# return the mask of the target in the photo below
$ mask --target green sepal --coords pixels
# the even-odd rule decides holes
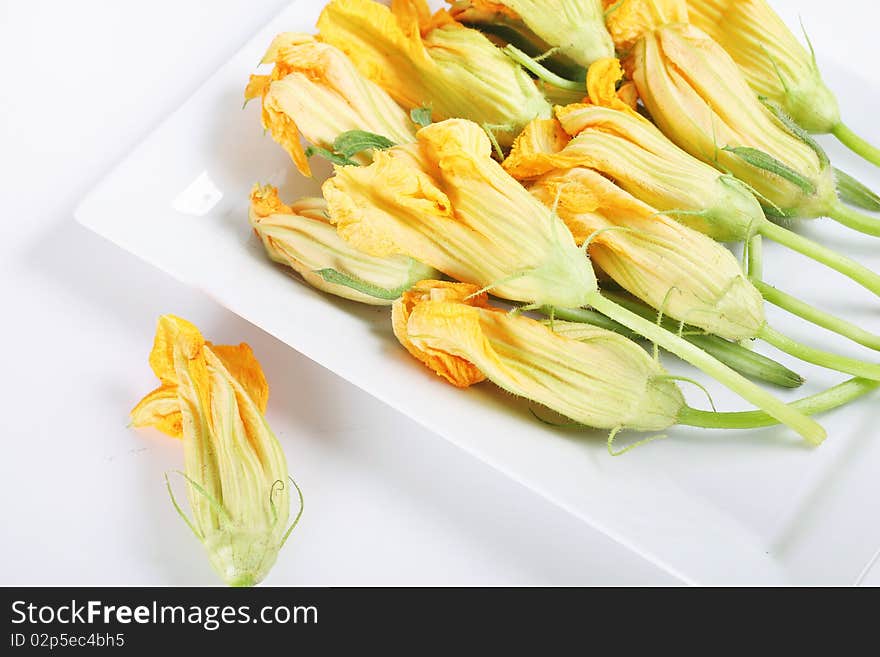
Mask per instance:
[[[395,146],[394,142],[381,135],[361,130],[353,130],[342,133],[334,140],[333,150],[336,154],[346,158],[350,158],[366,150],[384,150]]]
[[[846,203],[869,211],[880,212],[880,196],[871,190],[863,184],[848,174],[834,167],[834,169],[837,191],[840,199]]]
[[[799,125],[775,102],[764,96],[759,96],[758,99],[791,134],[810,147],[818,156],[823,170],[830,165],[830,160],[824,148],[805,130]]]
[[[427,127],[433,123],[432,113],[433,114],[432,108],[428,106],[422,106],[424,107],[414,108],[410,113],[410,118],[412,122],[422,127]]]
[[[337,270],[328,268],[314,272],[319,275],[328,283],[347,287],[366,295],[380,299],[392,301],[396,300],[402,296],[406,291],[410,289],[411,285],[406,285],[400,288],[392,290],[374,285],[359,278],[342,273]]]
[[[358,166],[358,163],[345,156],[335,153],[323,148],[315,146],[309,146],[305,151],[305,155],[310,158],[317,155],[329,161],[334,164],[342,166]]]
[[[747,147],[724,147],[723,150],[732,153],[747,163],[757,168],[767,171],[784,179],[798,187],[807,194],[812,195],[816,193],[816,188],[812,181],[767,153],[758,149]]]

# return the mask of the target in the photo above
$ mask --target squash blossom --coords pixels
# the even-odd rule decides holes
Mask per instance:
[[[555,206],[579,244],[589,241],[590,258],[618,284],[635,296],[672,318],[733,341],[752,339],[760,333],[765,321],[762,295],[743,275],[739,263],[730,251],[710,238],[663,215],[630,195],[596,172],[586,168],[574,168],[562,173],[551,173],[539,178],[530,185],[531,192],[548,206]]]
[[[413,141],[416,128],[405,111],[378,85],[362,76],[343,52],[306,34],[284,33],[276,37],[265,55],[262,63],[275,65],[270,75],[252,75],[245,93],[245,99],[262,98],[262,124],[277,142],[289,153],[300,172],[310,177],[311,171],[307,157],[300,140],[300,133],[310,144],[329,150],[338,136],[349,131],[361,130],[380,135],[398,144]],[[362,164],[370,161],[364,153],[353,157]]]
[[[688,23],[688,3],[684,0],[602,0],[606,13],[606,24],[618,53],[627,54],[643,34],[663,25],[674,23]]]
[[[470,119],[493,131],[502,146],[509,145],[527,122],[538,116],[551,116],[551,107],[528,74],[512,61],[484,35],[457,22],[444,10],[431,17],[426,0],[394,0],[389,8],[372,0],[334,0],[325,7],[318,21],[321,39],[345,52],[364,75],[379,85],[407,110],[430,106],[436,121],[458,117]]]
[[[552,57],[562,64],[562,74],[580,71],[581,80],[584,72],[594,61],[614,55],[614,46],[605,25],[604,13],[600,0],[466,0],[452,3],[451,15],[463,23],[471,24],[524,50],[530,55],[537,56],[553,50]]]
[[[726,413],[689,408],[671,376],[640,347],[619,334],[585,324],[557,321],[549,325],[487,305],[485,296],[473,285],[424,280],[401,297],[393,306],[395,334],[408,351],[444,379],[463,388],[488,379],[511,394],[539,403],[586,426],[611,430],[661,431],[675,424],[716,429],[740,429],[770,426],[779,422],[772,414],[756,411]],[[792,404],[791,411],[810,415],[827,412],[874,391],[878,383],[855,379]]]
[[[724,172],[729,172],[750,186],[762,202],[767,212],[778,216],[808,218],[828,216],[856,230],[880,236],[880,221],[843,206],[837,196],[833,171],[824,152],[813,140],[781,113],[775,114],[755,96],[736,64],[718,44],[695,26],[678,24],[665,26],[646,34],[635,46],[632,59],[633,75],[641,99],[662,132],[687,152]]]
[[[512,178],[492,158],[492,147],[486,133],[475,123],[455,118],[423,128],[417,135],[418,143],[376,153],[374,164],[367,167],[336,166],[336,175],[325,183],[323,190],[331,216],[337,224],[340,235],[358,249],[377,257],[405,255],[427,264],[453,278],[491,289],[494,294],[515,301],[578,307],[586,304],[598,285],[591,267],[563,222]]]
[[[462,282],[473,284],[502,298],[545,306],[578,307],[588,305],[697,367],[797,431],[808,440],[817,444],[825,438],[820,426],[688,342],[600,295],[592,266],[561,219],[512,178],[492,159],[489,139],[477,124],[460,119],[434,124],[419,131],[416,144],[396,147],[376,153],[372,166],[336,166],[336,174],[322,189],[341,236],[359,249],[380,257],[398,254],[411,256]]]
[[[175,506],[207,550],[211,564],[226,583],[233,586],[256,585],[267,575],[298,518],[287,528],[289,512],[288,470],[284,453],[264,417],[268,396],[268,386],[260,366],[248,345],[218,346],[206,341],[195,326],[175,316],[165,315],[159,319],[150,364],[162,385],[144,398],[131,412],[132,424],[137,427],[152,426],[175,438],[182,439],[188,495],[193,514],[192,522]]]
[[[389,305],[404,291],[420,280],[438,276],[437,271],[405,256],[378,258],[357,250],[339,236],[327,212],[327,205],[323,198],[303,198],[289,207],[279,200],[277,188],[255,186],[251,192],[250,222],[256,233],[261,239],[270,258],[297,271],[310,285],[327,293],[370,305]]]
[[[522,315],[515,316],[486,304],[484,299],[472,304],[463,300],[480,293],[476,286],[457,283],[458,293],[449,293],[450,284],[425,281],[394,303],[400,318],[394,325],[396,335],[410,351],[416,350],[431,357],[419,359],[446,379],[446,364],[450,361],[466,365],[508,392],[541,404],[584,425],[609,430],[623,428],[644,431],[664,430],[676,423],[685,403],[681,393],[662,367],[635,343],[617,334],[597,328],[576,325],[577,339],[555,332],[543,323]],[[482,377],[473,377],[470,382],[476,384]]]
[[[751,88],[759,95],[775,103],[807,131],[815,133],[832,133],[850,148],[880,167],[880,150],[861,139],[842,123],[838,100],[823,80],[811,44],[807,50],[765,0],[689,0],[691,22],[715,39],[730,55],[743,72]]]
[[[694,158],[671,142],[651,124],[637,115],[595,105],[574,105],[556,109],[559,120],[536,120],[519,136],[503,167],[518,180],[529,180],[556,170],[586,167],[605,175],[638,199],[718,241],[747,241],[766,220],[760,205],[750,191],[736,179],[720,174],[717,170]]]
[[[594,104],[577,104],[556,108],[557,120],[534,120],[519,136],[503,166],[517,179],[528,180],[555,170],[560,171],[576,167],[587,167],[599,172],[640,200],[694,229],[722,242],[739,241],[749,243],[758,235],[763,235],[830,267],[880,295],[880,276],[855,261],[768,220],[751,190],[735,178],[695,158],[674,144],[654,126],[619,98],[616,86],[623,73],[616,60],[603,60],[591,66],[588,77],[589,100]],[[865,345],[865,336],[836,324],[833,329]],[[803,303],[791,304],[774,297],[774,302],[782,301],[787,309],[801,311]]]

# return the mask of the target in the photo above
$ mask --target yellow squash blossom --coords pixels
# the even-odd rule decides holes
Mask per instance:
[[[253,586],[267,575],[292,528],[287,527],[290,503],[287,463],[281,447],[266,422],[264,415],[268,398],[268,387],[261,368],[248,345],[218,346],[206,341],[194,325],[175,316],[167,315],[160,318],[149,363],[162,385],[142,400],[130,414],[135,427],[153,426],[182,441],[189,500],[194,518],[186,522],[206,548],[211,564],[224,581],[233,586]]]
[[[507,145],[529,120],[538,116],[550,116],[551,107],[527,73],[512,61],[481,33],[460,24],[442,11],[432,17],[424,0],[394,0],[390,8],[372,0],[332,0],[324,9],[318,21],[321,39],[344,51],[365,75],[383,88],[407,110],[430,106],[434,120],[468,118],[494,131],[500,144]]]
[[[830,132],[840,121],[840,110],[834,95],[823,81],[814,56],[808,52],[778,15],[765,0],[688,0],[691,22],[709,35],[725,49],[739,66],[755,92],[774,101],[806,129],[812,132]]]
[[[506,33],[512,32],[513,44],[527,49],[528,54],[539,55],[554,48],[554,55],[569,64],[586,69],[596,60],[613,55],[614,46],[605,25],[601,0],[468,0],[464,2],[452,2],[452,15],[463,22],[476,24],[488,32],[497,34],[503,39]]]
[[[271,259],[294,269],[311,285],[325,292],[370,305],[389,305],[405,291],[420,280],[437,276],[439,272],[408,257],[400,255],[384,258],[379,258],[360,252],[340,237],[327,212],[327,205],[323,198],[304,198],[289,206],[280,201],[277,189],[270,186],[255,186],[251,192],[250,222]]]
[[[484,131],[472,122],[456,119],[431,125],[418,132],[418,145],[393,148],[376,154],[375,162],[368,167],[336,166],[336,175],[325,183],[323,190],[331,214],[341,235],[359,249],[379,257],[401,254],[411,256],[458,280],[478,284],[505,298],[518,301],[578,307],[586,304],[597,287],[593,271],[564,224],[511,177],[492,159],[490,142]]]
[[[262,98],[262,123],[277,142],[285,148],[303,175],[311,175],[309,163],[300,140],[300,134],[313,145],[329,150],[340,135],[353,130],[361,130],[380,135],[395,143],[405,143],[413,140],[416,128],[406,112],[379,86],[362,75],[343,52],[306,34],[284,33],[276,37],[263,59],[263,64],[274,64],[270,75],[252,75],[245,93],[246,99]],[[363,164],[369,161],[363,154],[354,159]]]
[[[606,24],[618,52],[625,54],[629,52],[642,35],[658,27],[672,23],[688,23],[688,3],[684,0],[603,0],[606,12]]]
[[[449,120],[420,130],[417,144],[378,152],[372,166],[336,166],[336,176],[324,183],[324,195],[341,235],[357,248],[377,256],[400,254],[411,256],[460,281],[476,285],[509,300],[563,307],[591,306],[708,373],[815,443],[825,438],[821,427],[686,341],[601,296],[592,267],[563,222],[493,161],[488,137],[478,125],[464,120]]]
[[[472,304],[462,301],[479,291],[475,286],[460,284],[458,294],[449,294],[449,284],[442,284],[438,294],[432,293],[435,282],[424,281],[412,297],[400,299],[396,305],[407,305],[406,322],[395,324],[396,334],[412,352],[412,347],[444,363],[448,360],[465,363],[508,392],[541,404],[584,425],[610,430],[624,428],[642,431],[662,430],[676,423],[685,399],[661,366],[636,344],[617,334],[594,328],[578,327],[578,339],[556,333],[543,323],[524,316],[516,316],[482,304]],[[431,361],[421,359],[443,376],[445,372]]]
[[[670,215],[686,225],[720,241],[748,241],[766,221],[763,211],[752,193],[737,180],[696,159],[671,142],[650,123],[636,114],[594,105],[574,105],[556,109],[559,120],[534,121],[518,138],[503,167],[519,180],[529,180],[555,170],[560,171],[577,167],[588,167],[610,178],[622,188],[643,202]]]
[[[728,171],[750,186],[763,201],[768,211],[786,216],[809,218],[831,214],[838,204],[832,170],[823,152],[793,132],[756,98],[735,63],[719,45],[699,29],[689,25],[668,25],[647,34],[635,47],[633,61],[633,78],[638,88],[640,97],[664,134],[692,155],[724,171]]]
[[[744,277],[738,262],[731,252],[715,241],[663,215],[630,195],[596,172],[585,168],[574,168],[562,173],[551,173],[539,178],[530,185],[531,192],[548,206],[555,207],[580,244],[589,240],[591,259],[617,283],[632,294],[670,317],[730,340],[739,341],[756,337],[765,323],[763,299],[759,291]]]

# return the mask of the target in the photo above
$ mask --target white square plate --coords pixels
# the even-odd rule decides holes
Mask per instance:
[[[77,220],[123,248],[195,287],[302,353],[550,500],[687,582],[739,584],[799,583],[846,584],[862,580],[880,546],[878,404],[876,395],[823,418],[830,438],[819,450],[805,447],[786,429],[723,433],[674,428],[666,438],[616,459],[607,454],[604,434],[566,431],[538,424],[526,406],[485,384],[464,392],[448,387],[408,356],[391,335],[388,310],[368,308],[320,295],[267,261],[247,222],[247,197],[254,181],[279,184],[284,199],[317,192],[320,178],[308,181],[294,172],[282,150],[262,134],[257,103],[241,109],[243,87],[275,33],[291,30],[311,31],[323,2],[295,1],[246,45],[92,191],[76,211]],[[805,259],[768,245],[767,279],[876,331],[880,330],[879,301],[847,280]],[[866,115],[877,93],[844,64],[823,59],[825,74],[850,109],[849,122],[878,142],[880,134]],[[810,236],[846,251],[879,270],[878,243],[820,219],[801,228]],[[852,355],[880,358],[770,309],[771,323],[796,337]],[[880,173],[826,141],[837,165],[880,188]],[[795,366],[811,379],[803,390],[783,396],[792,400],[837,383],[843,378],[811,367]],[[823,30],[821,4],[775,1],[787,19],[806,10],[805,21]],[[709,386],[720,409],[740,410],[744,403],[715,384]],[[833,50],[826,31],[812,34],[821,53]],[[671,370],[693,373],[669,359]],[[522,518],[523,532],[529,531],[529,518]],[[706,404],[697,394],[691,404]]]

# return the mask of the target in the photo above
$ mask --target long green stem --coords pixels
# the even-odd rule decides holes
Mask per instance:
[[[793,296],[759,280],[752,280],[753,285],[759,290],[766,301],[816,325],[838,334],[871,349],[880,351],[880,336],[869,332],[856,325],[821,310]]]
[[[582,92],[586,95],[586,86],[585,81],[573,81],[562,77],[552,72],[520,49],[512,45],[508,45],[502,50],[506,55],[541,80],[551,85],[559,88]]]
[[[832,129],[832,134],[842,143],[848,148],[869,162],[880,167],[880,149],[874,146],[858,135],[847,126],[841,122]]]
[[[679,417],[679,424],[708,429],[750,429],[774,426],[779,422],[764,412],[756,411],[725,413],[699,410],[686,407]],[[794,402],[790,406],[807,415],[811,416],[827,412],[852,402],[877,389],[880,383],[858,378],[850,380],[816,395]]]
[[[747,255],[748,255],[747,264],[747,276],[759,279],[763,279],[763,239],[761,234],[755,234],[746,245]]]
[[[683,338],[701,349],[746,377],[786,388],[799,388],[804,382],[804,378],[778,362],[738,344],[713,335],[704,334],[682,334]],[[542,314],[561,320],[588,324],[621,334],[631,339],[637,339],[641,337],[633,331],[597,312],[585,309],[557,308],[546,306],[539,309]],[[623,303],[624,307],[650,320],[649,313],[657,313],[648,307],[635,303],[631,306]],[[669,330],[677,329],[676,323],[664,319],[663,326]]]
[[[763,410],[776,419],[792,428],[811,444],[817,445],[822,443],[826,437],[826,432],[820,425],[795,409],[789,407],[780,400],[697,347],[668,331],[605,298],[597,291],[591,295],[590,305],[603,314],[637,332],[661,347],[688,362],[723,384],[746,400]]]
[[[852,375],[857,377],[880,381],[880,365],[861,361],[827,352],[804,345],[772,329],[769,325],[765,324],[757,336],[781,351],[807,362],[823,367]]]
[[[760,232],[770,239],[827,266],[832,269],[843,274],[880,297],[880,275],[861,264],[851,259],[781,226],[766,221],[761,225]],[[880,219],[877,226],[880,227]]]
[[[841,203],[837,203],[828,213],[828,216],[839,223],[852,229],[868,235],[880,237],[880,218],[867,215],[861,212],[848,207]]]

